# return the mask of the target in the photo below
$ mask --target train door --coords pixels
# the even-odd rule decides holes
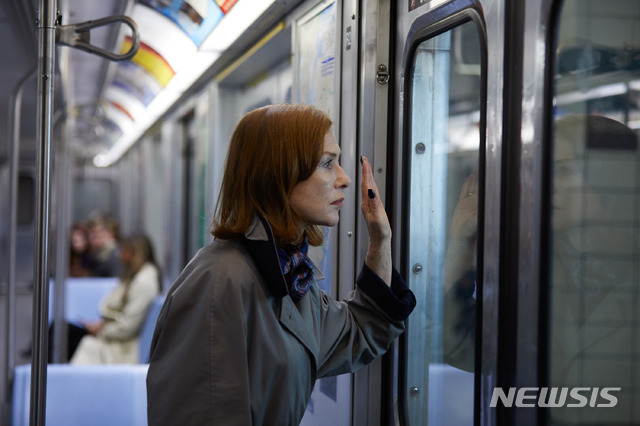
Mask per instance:
[[[409,424],[469,425],[473,423],[474,369],[477,326],[476,315],[483,259],[477,257],[479,200],[480,196],[481,105],[481,46],[477,24],[472,21],[454,23],[454,27],[417,42],[405,76],[407,107],[407,139],[411,147],[408,156],[406,226],[407,276],[410,285],[420,303],[417,310],[409,319],[406,343],[406,379],[403,399],[406,403]]]
[[[391,45],[395,3],[386,1],[367,0],[344,2],[342,29],[343,38],[342,49],[342,125],[341,136],[344,141],[357,140],[357,148],[351,146],[345,153],[345,143],[343,142],[343,166],[349,175],[354,177],[352,187],[353,200],[358,202],[361,168],[354,154],[366,156],[370,162],[381,199],[389,213],[394,195],[388,186],[395,172],[390,165],[389,146],[389,99],[393,78],[391,70]],[[352,375],[352,401],[351,424],[371,426],[394,424],[394,391],[392,374],[396,352],[394,346],[384,355]],[[341,212],[339,252],[339,268],[340,298],[345,297],[354,281],[354,277],[364,261],[368,247],[368,232],[358,204]],[[348,260],[342,253],[355,251],[354,260]],[[355,223],[346,222],[350,216]],[[399,235],[399,231],[394,228],[394,235]]]
[[[397,381],[397,417],[401,425],[458,425],[493,424],[492,411],[481,406],[487,391],[495,379],[497,338],[497,282],[500,215],[500,131],[500,103],[491,96],[501,96],[501,73],[490,73],[502,67],[502,34],[497,30],[502,23],[500,13],[487,17],[482,14],[488,7],[499,12],[502,2],[456,1],[408,1],[398,2],[395,53],[395,141],[393,150],[397,172],[393,185],[395,204],[393,213],[397,255],[404,277],[417,298],[417,307],[407,321],[407,327],[400,344]]]
[[[551,396],[540,414],[541,424],[553,425],[640,424],[640,162],[639,138],[640,125],[640,9],[636,1],[589,1],[565,0],[554,2],[550,15],[547,80],[549,93],[544,104],[547,128],[544,165],[546,184],[542,215],[546,238],[541,256],[544,274],[541,284],[541,319],[544,325],[543,382]]]

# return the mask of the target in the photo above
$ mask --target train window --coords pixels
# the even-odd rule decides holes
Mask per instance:
[[[463,53],[482,51],[477,27],[471,21],[419,43],[410,64],[408,94],[410,184],[408,206],[408,269],[406,275],[419,303],[409,319],[406,342],[405,395],[407,420],[410,425],[444,425],[473,424],[474,389],[476,266],[478,210],[478,179],[480,143],[481,89],[482,81],[480,57]]]
[[[558,11],[557,19],[553,103],[551,189],[549,196],[550,259],[548,373],[552,408],[547,409],[548,424],[576,425],[619,424],[623,425],[640,424],[640,242],[640,152],[637,147],[640,125],[640,9],[636,0],[565,0]]]

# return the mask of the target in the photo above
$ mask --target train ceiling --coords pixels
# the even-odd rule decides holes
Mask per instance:
[[[131,16],[139,28],[141,45],[137,56],[125,62],[112,62],[90,53],[64,46],[57,48],[56,59],[60,74],[56,81],[55,95],[58,129],[63,121],[72,124],[72,136],[66,140],[75,140],[74,153],[78,158],[91,160],[98,156],[105,165],[115,161],[122,152],[179,100],[195,81],[200,84],[242,55],[302,0],[57,0],[63,26],[116,15]],[[0,0],[0,54],[4,58],[0,70],[0,140],[8,141],[9,112],[13,109],[10,98],[20,80],[27,77],[24,91],[21,126],[21,155],[28,159],[35,157],[37,93],[35,75],[38,54],[37,49],[36,12],[39,0]],[[611,96],[618,95],[637,103],[640,81],[637,75],[632,75],[626,87],[609,87],[606,76],[637,68],[640,46],[620,46],[613,34],[609,40],[602,40],[600,45],[586,45],[579,40],[563,41],[558,48],[559,58],[556,81],[562,88],[562,103],[590,96],[591,91],[614,90]],[[125,25],[110,25],[91,30],[91,43],[117,53],[128,50],[130,32]],[[478,62],[469,52],[457,52],[463,64]],[[0,144],[0,164],[7,158],[9,142]],[[476,72],[474,67],[467,67],[469,72]],[[586,82],[595,86],[585,87]],[[252,31],[244,31],[251,25]]]
[[[58,0],[62,26],[74,24],[116,15],[130,16],[138,27],[140,46],[137,53],[131,60],[114,62],[88,52],[60,45],[55,53],[59,75],[56,82],[55,97],[57,109],[66,113],[57,115],[56,120],[66,119],[73,129],[74,153],[79,158],[94,159],[103,166],[112,163],[198,81],[204,80],[216,65],[231,62],[234,56],[240,56],[254,41],[250,38],[276,25],[279,20],[301,0],[129,0]],[[37,31],[35,19],[39,0],[2,0],[0,7],[0,54],[12,60],[0,66],[0,76],[3,82],[0,94],[0,124],[8,124],[11,96],[18,82],[37,67]],[[90,44],[118,54],[129,51],[132,42],[131,31],[126,25],[112,24],[99,27],[90,31]],[[35,144],[37,98],[35,72],[25,85],[22,113],[21,151]],[[0,159],[7,156],[7,144],[3,144]],[[245,32],[251,26],[254,31]]]

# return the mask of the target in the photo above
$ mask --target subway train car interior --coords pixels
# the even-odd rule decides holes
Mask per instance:
[[[152,333],[168,290],[195,253],[213,240],[210,230],[230,138],[239,118],[261,106],[290,103],[312,105],[328,115],[341,150],[340,164],[352,182],[341,205],[339,225],[323,228],[324,242],[309,254],[325,278],[316,284],[337,301],[349,297],[365,257],[369,236],[360,206],[361,155],[368,157],[393,233],[391,258],[418,301],[401,334],[384,355],[354,373],[317,379],[301,424],[359,426],[640,425],[640,2],[629,0],[1,0],[0,11],[0,217],[0,373],[0,426],[148,425],[146,380]],[[139,326],[138,345],[127,362],[80,365],[70,362],[74,329],[57,325],[92,322],[106,315],[97,308],[126,275],[105,263],[113,248],[137,247],[129,235],[146,235],[160,273]]]

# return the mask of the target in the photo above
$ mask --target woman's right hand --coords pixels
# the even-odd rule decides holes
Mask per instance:
[[[96,321],[82,324],[84,325],[84,326],[87,330],[89,334],[93,336],[97,336],[99,332],[100,332],[104,325],[104,321],[102,320],[98,320],[100,321]]]
[[[368,159],[364,155],[361,159],[362,165],[361,188],[361,210],[364,216],[369,234],[369,244],[365,262],[369,268],[373,270],[383,281],[389,285],[391,284],[392,274],[391,243],[392,233],[389,221],[376,184],[373,175],[372,169]]]
[[[374,179],[371,166],[367,157],[362,156],[361,197],[361,210],[364,216],[369,233],[370,241],[375,244],[390,242],[392,233],[389,221],[386,212],[379,195],[379,191]]]

